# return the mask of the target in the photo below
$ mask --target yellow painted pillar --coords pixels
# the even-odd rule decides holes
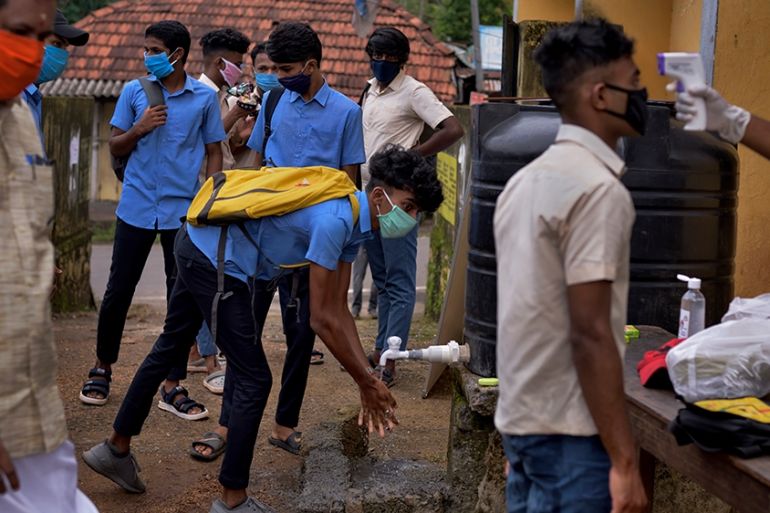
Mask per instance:
[[[570,21],[574,19],[575,5],[574,0],[520,0],[518,17],[518,21],[533,20],[562,21]]]
[[[590,0],[586,2],[585,14],[601,16],[612,22],[623,26],[625,33],[635,40],[635,61],[640,68],[642,82],[647,86],[651,99],[667,99],[665,88],[667,80],[659,75],[657,71],[657,54],[670,50],[672,0],[647,0],[643,3],[636,0]]]
[[[770,117],[770,60],[767,55],[770,48],[770,3],[766,0],[749,0],[733,1],[721,0],[719,7],[715,55],[714,86],[730,101],[766,118]],[[744,147],[740,147],[741,171],[739,194],[738,223],[738,242],[736,262],[736,295],[751,296],[770,291],[770,195],[770,162]]]

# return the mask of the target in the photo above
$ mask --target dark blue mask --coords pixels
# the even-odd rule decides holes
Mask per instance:
[[[370,64],[374,76],[380,83],[389,84],[399,73],[401,69],[400,63],[383,60],[372,60]]]
[[[297,93],[301,95],[305,94],[308,90],[311,84],[311,76],[304,73],[307,63],[300,72],[293,76],[278,79],[279,83],[286,89]]]

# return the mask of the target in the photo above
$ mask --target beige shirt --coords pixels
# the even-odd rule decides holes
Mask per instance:
[[[57,387],[57,355],[53,338],[49,297],[54,269],[53,248],[49,238],[53,215],[52,169],[42,159],[43,151],[33,118],[25,102],[17,98],[12,102],[0,103],[0,222],[0,358],[0,438],[13,458],[50,452],[65,441],[67,434],[64,411]]]
[[[598,281],[612,281],[611,325],[621,358],[625,350],[624,336],[629,280],[630,239],[635,213],[629,193],[619,179],[624,169],[624,161],[595,134],[575,125],[564,124],[560,127],[555,143],[538,158],[513,176],[498,199],[494,219],[498,282],[497,370],[500,381],[500,394],[495,417],[496,426],[501,433],[515,435],[552,434],[587,436],[596,434],[597,430],[584,399],[572,358],[567,293],[567,286]]]
[[[199,81],[217,92],[221,114],[223,121],[230,108],[230,104],[225,90],[221,89],[205,74],[201,74]],[[232,129],[227,135],[226,139],[221,142],[223,158],[223,170],[233,169],[235,162],[229,143],[230,138],[234,134]],[[205,158],[201,170],[202,175],[205,176],[207,161]]]
[[[256,152],[245,146],[248,137],[243,141],[244,145],[243,151],[234,156],[234,160],[233,169],[245,169],[254,168],[256,164]],[[243,118],[234,124],[233,132],[239,131],[242,127],[246,120]],[[237,102],[237,98],[231,96],[228,100],[229,108],[232,108]],[[256,109],[252,115],[255,119],[261,109],[261,104],[258,104]]]
[[[402,70],[399,74],[384,90],[380,90],[380,84],[375,77],[369,81],[370,87],[363,101],[363,128],[365,151],[367,160],[387,143],[396,144],[408,149],[415,147],[426,124],[435,130],[440,123],[454,114],[443,104],[427,86],[408,75]],[[368,167],[365,163],[362,167],[362,174],[364,181],[369,181]]]

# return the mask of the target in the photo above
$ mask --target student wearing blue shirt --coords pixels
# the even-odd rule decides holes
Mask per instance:
[[[418,212],[434,212],[444,198],[434,169],[416,152],[390,145],[369,160],[371,178],[366,191],[355,193],[360,209],[357,223],[353,218],[350,198],[334,199],[288,214],[247,221],[243,226],[259,247],[246,240],[238,227],[229,227],[226,240],[224,289],[227,297],[218,303],[218,342],[228,359],[226,384],[220,421],[228,428],[228,439],[219,479],[224,491],[211,507],[211,513],[274,511],[246,493],[258,430],[273,380],[260,338],[273,295],[272,283],[280,272],[271,262],[281,265],[305,262],[309,264],[309,308],[312,327],[358,385],[361,399],[359,423],[382,435],[396,425],[394,398],[369,366],[346,300],[352,264],[360,244],[378,230],[385,238],[403,237],[415,227]],[[113,480],[128,491],[141,492],[145,487],[138,475],[138,466],[130,453],[131,438],[140,433],[158,386],[173,365],[187,354],[202,320],[211,321],[212,304],[218,289],[217,249],[220,227],[187,227],[179,232],[175,246],[179,275],[170,299],[163,332],[135,375],[113,425],[113,431],[108,440],[84,453],[85,462],[95,471]]]
[[[190,34],[185,26],[175,21],[162,21],[147,28],[145,35],[145,64],[152,80],[160,83],[165,105],[149,107],[148,98],[138,80],[130,81],[121,93],[112,121],[111,153],[117,157],[128,157],[121,196],[116,213],[117,219],[110,275],[100,310],[97,333],[97,360],[79,397],[85,404],[104,405],[108,400],[112,366],[117,360],[124,325],[134,292],[154,241],[159,233],[164,254],[167,294],[172,290],[176,273],[173,251],[173,242],[183,217],[199,187],[198,174],[205,156],[207,160],[206,172],[208,176],[223,169],[220,142],[225,139],[216,92],[186,74],[184,66],[190,49]],[[202,405],[188,398],[186,390],[177,383],[186,376],[186,358],[180,358],[171,371],[161,393],[159,407],[189,421],[204,418],[209,413]]]
[[[71,25],[61,11],[57,9],[53,32],[46,37],[43,63],[37,79],[24,89],[24,98],[32,111],[38,132],[43,143],[42,124],[42,95],[39,89],[40,84],[57,79],[63,72],[67,65],[69,57],[68,46],[83,46],[88,42],[89,33]]]
[[[321,71],[322,45],[317,35],[309,25],[302,23],[282,23],[270,34],[266,47],[267,55],[277,68],[278,83],[285,88],[275,108],[270,124],[271,132],[262,156],[265,133],[265,109],[261,109],[247,146],[256,152],[256,166],[284,167],[325,166],[346,171],[354,182],[361,163],[366,162],[360,107],[327,84]],[[268,438],[269,443],[295,454],[300,453],[301,435],[296,429],[306,388],[315,334],[310,326],[308,271],[304,269],[283,277],[278,286],[287,349],[274,425],[271,434]],[[205,457],[211,453],[204,444],[195,443],[196,449]],[[228,429],[222,425],[216,429],[216,434],[226,439]],[[266,93],[262,106],[268,105],[270,95],[278,92],[274,90]]]

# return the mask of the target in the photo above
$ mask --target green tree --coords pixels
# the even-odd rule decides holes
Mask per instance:
[[[114,2],[116,0],[64,0],[60,3],[60,7],[70,23],[75,23],[93,11]]]
[[[472,43],[470,0],[399,0],[399,3],[415,15],[419,14],[421,3],[424,11],[422,20],[430,24],[435,35],[440,39],[461,44],[468,44]],[[512,0],[479,0],[479,7],[481,24],[498,26],[502,24],[503,15],[512,11]]]

